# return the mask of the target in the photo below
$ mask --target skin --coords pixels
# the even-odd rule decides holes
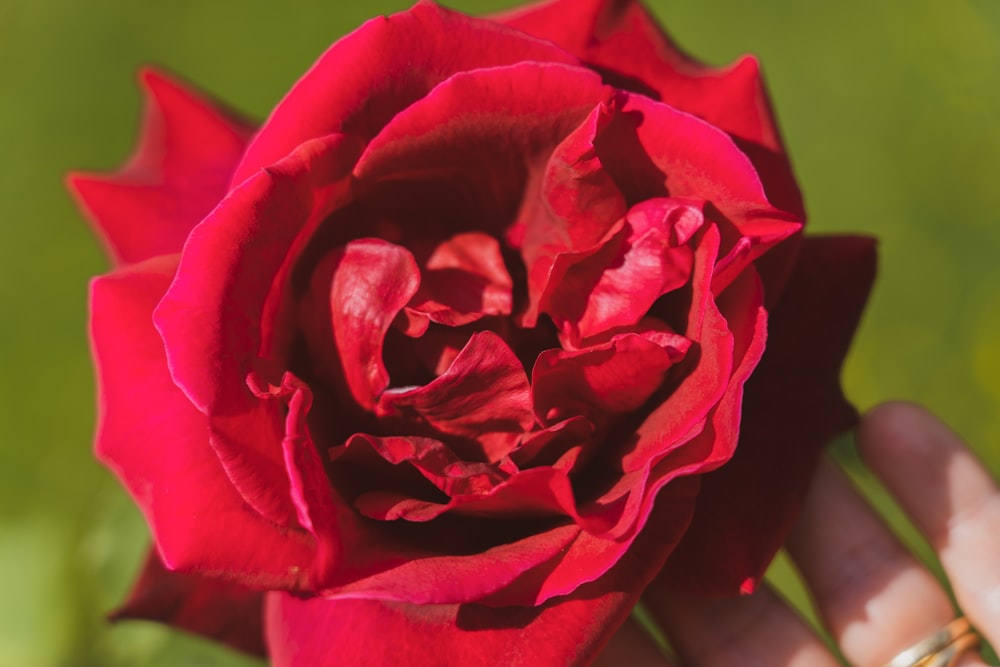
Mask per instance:
[[[957,616],[943,587],[923,565],[900,543],[834,463],[826,459],[820,467],[798,523],[785,546],[811,592],[819,613],[846,660],[859,667],[879,667]],[[863,419],[856,434],[861,455],[937,553],[961,609],[982,636],[1000,646],[1000,489],[979,460],[947,426],[921,407],[903,403],[887,403],[872,410]],[[645,603],[678,652],[675,658],[664,657],[632,620],[613,638],[596,664],[602,667],[629,665],[636,667],[719,667],[737,665],[748,667],[836,667],[840,664],[804,621],[770,589],[764,586],[752,595],[735,599],[700,599],[679,597],[656,589],[647,592]],[[978,667],[986,664],[976,651],[967,651],[957,667]]]

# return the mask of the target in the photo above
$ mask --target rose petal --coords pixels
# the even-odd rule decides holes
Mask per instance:
[[[283,416],[275,404],[256,398],[244,383],[247,373],[257,371],[267,375],[273,363],[260,359],[262,315],[273,277],[279,272],[298,231],[316,224],[347,196],[345,179],[359,147],[348,137],[332,136],[303,145],[281,163],[241,184],[190,234],[175,280],[156,308],[153,319],[163,339],[172,378],[198,410],[210,418],[211,442],[233,483],[251,506],[279,525],[290,525],[295,519],[280,444],[283,434]]]
[[[615,336],[607,343],[577,351],[547,350],[538,356],[532,372],[532,392],[535,414],[541,423],[550,425],[578,414],[601,426],[606,426],[612,417],[637,410],[662,384],[668,370],[684,356],[690,343],[685,338],[675,335],[649,332],[644,334],[625,333]]]
[[[528,305],[521,317],[521,326],[535,326],[538,306],[547,284],[557,279],[551,276],[554,261],[561,253],[590,250],[611,231],[614,224],[625,214],[626,202],[614,182],[604,170],[593,143],[609,120],[610,112],[606,105],[600,104],[592,110],[588,117],[556,146],[545,167],[538,198],[532,198],[512,227],[505,233],[513,246],[521,250],[528,272]]]
[[[595,251],[561,254],[556,257],[542,298],[541,309],[552,317],[570,347],[578,347],[582,339],[593,337],[612,329],[637,325],[659,297],[684,285],[690,278],[693,260],[691,249],[683,245],[703,225],[704,217],[697,203],[684,200],[652,199],[633,207],[626,216],[622,228]]]
[[[413,605],[367,600],[345,600],[301,599],[279,593],[270,594],[266,604],[265,621],[269,648],[275,667],[372,666],[406,664],[501,664],[513,667],[535,665],[585,665],[590,663],[630,612],[639,595],[672,548],[672,533],[659,530],[663,525],[677,525],[677,517],[688,517],[696,485],[678,485],[676,493],[663,497],[641,537],[610,572],[593,583],[582,586],[570,597],[553,600],[539,607],[487,607],[479,605]]]
[[[726,595],[752,591],[793,524],[822,447],[830,437],[852,426],[857,414],[844,399],[839,382],[840,367],[858,322],[875,273],[874,242],[866,237],[817,237],[805,239],[797,268],[777,309],[771,315],[768,350],[748,384],[739,446],[731,462],[706,477],[691,528],[665,569],[661,585],[701,594]]]
[[[497,461],[512,450],[520,436],[534,425],[534,415],[531,408],[531,389],[521,363],[502,339],[492,332],[485,331],[474,334],[446,372],[428,384],[418,388],[386,391],[380,398],[376,410],[381,417],[396,416],[414,417],[443,433],[467,439],[469,443],[458,453],[466,460]]]
[[[341,373],[352,398],[365,409],[373,409],[379,397],[389,384],[390,379],[383,360],[383,345],[386,333],[396,317],[417,291],[421,279],[418,267],[411,253],[403,247],[378,239],[359,239],[327,255],[314,274],[312,291],[317,296],[303,299],[301,311],[307,322],[316,317],[329,318],[329,327],[305,327],[312,357],[326,362],[328,373]],[[333,337],[323,338],[330,331]]]
[[[729,136],[718,128],[672,107],[641,96],[622,94],[617,123],[611,124],[596,146],[606,168],[626,192],[636,184],[649,183],[650,175],[635,175],[634,149],[617,158],[634,141],[641,145],[655,170],[663,175],[662,187],[668,188],[670,196],[708,201],[753,244],[747,262],[757,258],[772,246],[799,230],[803,224],[794,214],[776,209],[768,201],[755,166]],[[641,199],[663,195],[658,192],[635,193],[631,195]]]
[[[129,162],[117,173],[104,176],[71,174],[68,183],[78,202],[98,230],[115,264],[138,262],[156,255],[178,253],[191,230],[225,195],[229,180],[252,132],[251,127],[208,99],[151,68],[140,72],[140,83],[145,96],[145,109],[139,145]]]
[[[413,326],[413,321],[420,318],[453,327],[460,326],[479,320],[483,317],[510,314],[512,306],[512,281],[504,263],[499,243],[494,237],[478,232],[466,232],[436,244],[428,257],[418,260],[421,266],[421,281],[420,288],[407,309],[407,335],[420,336],[425,332]]]
[[[528,62],[455,74],[393,118],[371,142],[355,168],[355,176],[366,188],[375,182],[401,179],[438,180],[445,178],[477,190],[483,218],[489,206],[516,207],[524,195],[528,168],[539,162],[539,169],[552,151],[608,93],[595,74],[583,68],[553,63]],[[475,220],[477,228],[483,229],[483,220]],[[453,186],[452,191],[461,192],[463,187]],[[521,94],[525,90],[533,91],[531,95]]]
[[[171,568],[212,574],[237,580],[254,587],[291,588],[303,584],[300,572],[306,572],[315,552],[308,534],[298,528],[280,528],[252,508],[234,488],[210,443],[208,421],[173,383],[168,371],[162,342],[153,326],[150,313],[170,282],[178,259],[173,255],[144,262],[93,281],[91,296],[91,334],[98,373],[100,411],[96,439],[96,455],[119,477],[142,510],[153,531],[162,560]],[[135,397],[142,396],[143,406],[136,406]],[[142,409],[155,404],[156,410]]]
[[[141,573],[125,603],[109,615],[110,620],[148,620],[162,623],[203,636],[241,651],[262,657],[267,655],[263,634],[263,593],[228,583],[176,572],[165,569],[156,552],[151,550]]]
[[[495,16],[496,20],[536,36],[553,41],[601,72],[611,85],[643,94],[700,117],[733,135],[760,172],[771,203],[802,218],[804,214],[802,201],[780,138],[756,57],[745,56],[726,68],[712,68],[690,57],[676,46],[642,4],[633,0],[557,0],[538,3]]]
[[[576,59],[558,47],[487,20],[473,18],[441,7],[431,2],[419,2],[410,10],[387,17],[377,17],[337,42],[320,58],[277,107],[249,147],[233,181],[237,184],[262,167],[277,161],[305,141],[336,132],[347,132],[370,139],[398,113],[422,98],[437,84],[458,72],[506,65],[521,61],[542,61],[575,64]]]

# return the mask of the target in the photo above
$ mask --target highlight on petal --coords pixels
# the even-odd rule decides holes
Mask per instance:
[[[324,259],[313,278],[330,275],[326,307],[314,309],[318,313],[330,313],[333,339],[324,343],[335,349],[348,388],[355,401],[365,409],[374,409],[379,397],[389,385],[389,375],[382,358],[384,338],[393,321],[417,291],[421,278],[413,255],[405,248],[377,239],[360,239],[349,243]],[[312,341],[315,349],[325,341]]]
[[[441,7],[431,2],[419,2],[412,9],[391,16],[372,19],[356,31],[336,42],[313,66],[276,108],[250,146],[234,178],[234,183],[242,181],[258,169],[277,161],[305,141],[333,133],[346,132],[370,140],[397,114],[427,95],[437,84],[458,73],[504,66],[523,61],[532,61],[577,64],[576,58],[547,41],[534,38],[491,21],[474,18]]]
[[[692,252],[685,244],[705,221],[698,202],[661,198],[638,203],[600,244],[581,252],[564,252],[556,256],[539,307],[552,317],[562,334],[564,345],[579,347],[581,341],[618,328],[635,326],[643,319],[658,298],[685,285],[691,277]]]
[[[253,131],[252,127],[209,99],[155,70],[145,69],[139,75],[145,99],[145,108],[139,144],[129,162],[116,173],[107,175],[71,174],[67,181],[78,202],[98,230],[115,264],[135,263],[157,255],[179,253],[192,228],[217,205],[227,192],[230,178]]]

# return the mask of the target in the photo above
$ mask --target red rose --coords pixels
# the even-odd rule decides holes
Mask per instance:
[[[112,177],[74,176],[72,186],[106,241],[116,268],[92,283],[91,324],[100,390],[97,455],[119,475],[152,526],[157,551],[122,615],[158,618],[250,650],[263,651],[261,623],[275,664],[577,664],[592,659],[649,583],[717,594],[752,589],[783,538],[822,442],[854,418],[839,391],[837,373],[873,274],[873,244],[857,238],[800,239],[803,210],[753,58],[714,71],[680,54],[637,3],[606,0],[556,0],[489,20],[475,19],[422,2],[406,13],[373,20],[332,46],[256,131],[184,87],[150,70],[141,79],[149,101],[142,140],[133,161]]]

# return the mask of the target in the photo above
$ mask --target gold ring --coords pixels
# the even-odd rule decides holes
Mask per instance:
[[[978,645],[979,638],[965,617],[959,617],[923,640],[895,656],[885,667],[952,667],[962,653]]]

